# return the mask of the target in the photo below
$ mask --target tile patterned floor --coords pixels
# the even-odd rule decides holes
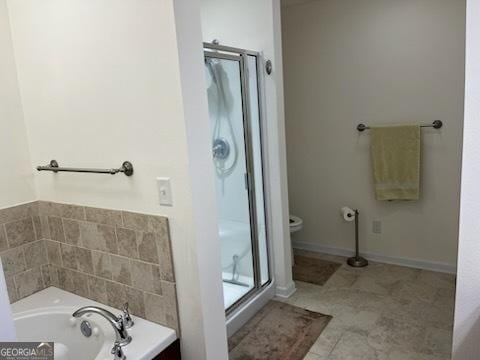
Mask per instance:
[[[333,316],[332,320],[313,346],[304,360],[443,360],[450,359],[452,335],[455,286],[455,277],[451,275],[386,264],[372,263],[366,268],[352,268],[345,264],[345,258],[316,254],[321,258],[332,261],[338,261],[344,264],[337,271],[323,286],[300,282],[296,282],[297,291],[291,298],[284,301],[293,305]],[[295,250],[299,255],[303,252]]]

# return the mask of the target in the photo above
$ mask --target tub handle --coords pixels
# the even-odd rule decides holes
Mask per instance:
[[[111,354],[115,356],[114,357],[113,360],[126,360],[126,357],[123,351],[122,347],[119,342],[115,342],[115,343],[111,351]]]
[[[123,310],[122,308],[123,314],[122,319],[124,327],[128,329],[131,328],[134,324],[134,322],[129,311],[129,304],[127,301],[123,306]]]

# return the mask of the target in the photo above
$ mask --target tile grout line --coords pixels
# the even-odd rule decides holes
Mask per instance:
[[[60,241],[52,239],[42,239],[44,240],[51,241],[56,243],[59,245],[63,244],[67,246],[81,248],[79,249],[87,250],[93,252],[98,252],[104,254],[123,258],[124,259],[136,261],[145,264],[160,267],[160,263],[155,263],[146,261],[142,259],[136,258],[128,257],[124,255],[116,254],[104,251],[104,250],[91,249],[86,247],[82,244],[81,246]],[[170,280],[166,280],[164,281],[168,281]]]

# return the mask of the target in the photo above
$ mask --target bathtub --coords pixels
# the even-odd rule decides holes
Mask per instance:
[[[111,360],[112,356],[110,352],[115,339],[115,335],[112,327],[105,319],[95,314],[89,314],[77,319],[73,318],[71,314],[80,307],[90,305],[102,307],[116,314],[121,314],[120,310],[116,309],[53,287],[50,287],[12,304],[12,308],[18,341],[46,342],[51,341],[55,342],[55,360]],[[177,339],[175,331],[165,327],[134,316],[135,325],[129,330],[132,339],[131,343],[122,348],[128,360],[150,360],[160,353]],[[80,323],[85,320],[89,322],[93,330],[92,335],[87,338],[80,332]]]

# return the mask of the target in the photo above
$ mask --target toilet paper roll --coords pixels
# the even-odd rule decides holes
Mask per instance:
[[[343,219],[348,222],[353,221],[355,218],[355,211],[352,209],[346,206],[345,206],[340,209]]]

